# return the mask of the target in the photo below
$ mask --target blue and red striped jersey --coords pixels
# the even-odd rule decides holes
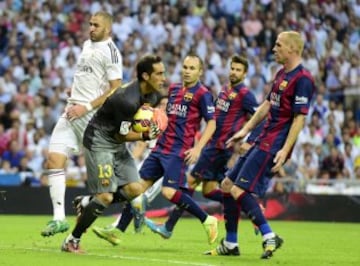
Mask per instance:
[[[247,120],[248,114],[252,115],[256,110],[258,104],[254,95],[243,83],[242,83],[232,87],[224,86],[221,90],[216,101],[216,108],[215,115],[217,128],[212,138],[208,144],[214,146],[219,149],[225,149],[225,142],[235,133],[242,128],[242,127]]]
[[[173,84],[169,87],[167,109],[168,121],[168,125],[165,131],[161,135],[154,150],[166,154],[175,154],[183,158],[185,151],[193,147],[196,133],[199,129],[202,118],[206,121],[215,119],[215,110],[213,97],[209,90],[199,82],[196,85],[190,88],[184,88],[181,83]]]
[[[266,122],[266,120],[264,120],[261,122],[251,131],[246,140],[246,142],[252,145],[252,144],[256,143],[256,140],[261,133],[263,129]]]
[[[255,143],[263,150],[275,154],[282,148],[285,142],[292,123],[294,118],[295,114],[302,114],[307,115],[309,108],[312,96],[315,90],[314,80],[310,73],[301,64],[293,70],[287,73],[283,69],[279,70],[275,77],[271,90],[267,97],[267,101],[270,101],[271,107],[267,117],[267,121],[261,134]],[[292,155],[290,151],[289,156]]]

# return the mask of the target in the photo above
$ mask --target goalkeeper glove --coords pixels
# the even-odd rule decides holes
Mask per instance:
[[[156,138],[160,135],[162,131],[160,129],[157,125],[156,123],[152,122],[150,124],[150,130],[146,132],[143,132],[142,135],[143,140],[151,140]]]

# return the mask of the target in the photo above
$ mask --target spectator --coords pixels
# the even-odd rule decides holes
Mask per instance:
[[[331,147],[330,152],[330,154],[323,159],[321,163],[320,170],[320,178],[324,180],[329,180],[342,179],[344,176],[344,159],[342,155],[341,155],[336,147]]]
[[[318,171],[319,167],[318,160],[315,152],[305,152],[299,163],[297,170],[297,174],[301,181],[302,180],[309,180],[316,179],[318,175]]]
[[[5,133],[5,129],[3,124],[0,121],[0,157],[2,156],[5,151],[6,151],[8,147],[9,139],[8,135]]]
[[[0,175],[5,174],[3,175],[8,174],[13,174],[17,173],[17,169],[15,167],[11,167],[11,162],[7,160],[2,160],[1,163],[0,171]],[[1,179],[1,175],[0,177]]]
[[[208,47],[215,44],[215,50],[220,57],[213,69],[205,78],[212,89],[216,90],[216,82],[223,79],[222,69],[229,54],[248,52],[252,54],[250,66],[259,61],[267,83],[262,87],[258,86],[258,100],[263,98],[277,68],[269,54],[273,45],[274,36],[280,31],[292,28],[298,30],[306,41],[303,63],[314,75],[323,104],[314,103],[310,114],[317,112],[321,119],[316,124],[316,132],[321,133],[322,129],[329,127],[326,120],[328,109],[327,102],[328,98],[337,100],[337,110],[342,111],[346,105],[353,117],[354,121],[345,118],[343,127],[349,127],[351,136],[356,138],[350,141],[355,149],[358,139],[356,131],[359,126],[360,116],[358,95],[354,94],[359,86],[360,68],[360,34],[359,27],[360,1],[320,1],[303,4],[308,1],[291,2],[277,1],[242,1],[222,0],[208,1],[202,0],[192,1],[111,1],[110,3],[81,1],[70,2],[60,0],[56,6],[53,2],[1,1],[0,37],[0,87],[3,91],[5,105],[0,102],[0,122],[6,130],[11,127],[12,117],[20,111],[36,119],[36,127],[44,127],[47,133],[52,126],[52,120],[42,109],[46,106],[51,109],[52,116],[56,121],[63,110],[65,97],[64,88],[70,87],[78,56],[79,46],[85,40],[88,17],[95,10],[104,9],[121,18],[121,30],[112,28],[118,46],[124,53],[124,83],[133,77],[132,66],[142,54],[150,52],[164,53],[162,56],[166,65],[172,64],[171,80],[175,80],[179,77],[181,69],[179,65],[183,56],[193,49],[205,60]],[[256,13],[256,22],[262,28],[255,37],[245,37],[243,25]],[[165,34],[156,39],[155,34],[148,33],[148,27],[156,16],[158,20],[158,27],[163,29]],[[33,106],[28,104],[40,96],[43,100]],[[31,74],[37,72],[36,82],[32,83]],[[26,119],[20,121],[20,128],[25,127]],[[343,91],[345,95],[344,106],[339,105],[343,100]],[[149,38],[155,38],[156,42],[154,46]],[[250,69],[248,83],[253,74]]]
[[[2,156],[2,160],[11,162],[10,163],[10,167],[13,168],[19,169],[21,160],[25,155],[25,152],[20,148],[19,143],[15,140],[11,140],[9,143],[9,149],[4,152]]]
[[[36,179],[34,171],[29,167],[28,166],[28,158],[25,156],[21,158],[19,166],[17,170],[17,172],[20,176],[23,185],[27,186],[31,186],[33,182],[34,183],[38,183],[37,179]]]

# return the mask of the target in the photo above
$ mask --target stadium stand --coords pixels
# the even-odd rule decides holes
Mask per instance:
[[[259,102],[263,100],[277,66],[272,62],[271,51],[277,33],[285,29],[300,31],[306,40],[303,64],[315,75],[318,90],[307,123],[296,145],[294,157],[285,164],[283,175],[294,182],[287,182],[276,179],[270,190],[301,190],[306,183],[330,183],[359,184],[360,124],[360,2],[355,0],[344,1],[302,0],[293,1],[241,0],[236,1],[226,0],[167,0],[140,0],[104,1],[74,0],[18,1],[0,1],[0,156],[3,166],[4,156],[10,149],[9,144],[15,140],[27,161],[27,167],[34,172],[35,182],[28,182],[29,185],[46,185],[46,178],[42,176],[42,167],[51,131],[64,106],[80,50],[79,46],[87,37],[87,23],[89,15],[103,8],[114,15],[113,33],[116,43],[124,56],[124,82],[129,81],[134,75],[133,66],[139,56],[147,52],[153,52],[162,56],[167,66],[169,82],[179,81],[181,58],[190,51],[198,53],[205,61],[204,82],[215,95],[227,78],[228,60],[233,53],[245,54],[251,63],[246,83],[255,93]],[[75,156],[70,164],[71,180],[67,183],[77,186],[84,186],[84,170]],[[8,174],[0,174],[3,183]],[[18,166],[12,166],[16,172],[20,171]],[[335,168],[326,167],[327,163]]]

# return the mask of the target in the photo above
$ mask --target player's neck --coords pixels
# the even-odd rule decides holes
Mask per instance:
[[[285,72],[287,73],[292,71],[300,65],[302,61],[301,58],[296,58],[292,60],[288,60],[284,65]]]
[[[140,82],[140,91],[142,95],[144,95],[150,93],[152,90],[150,86],[149,84],[148,86],[148,84],[144,82]]]
[[[233,88],[237,86],[243,82],[243,80],[240,81],[235,83],[231,83],[230,81],[230,87],[227,89]]]
[[[197,81],[190,83],[184,83],[183,81],[183,88],[187,89],[190,88],[194,87],[199,81],[198,79]]]

